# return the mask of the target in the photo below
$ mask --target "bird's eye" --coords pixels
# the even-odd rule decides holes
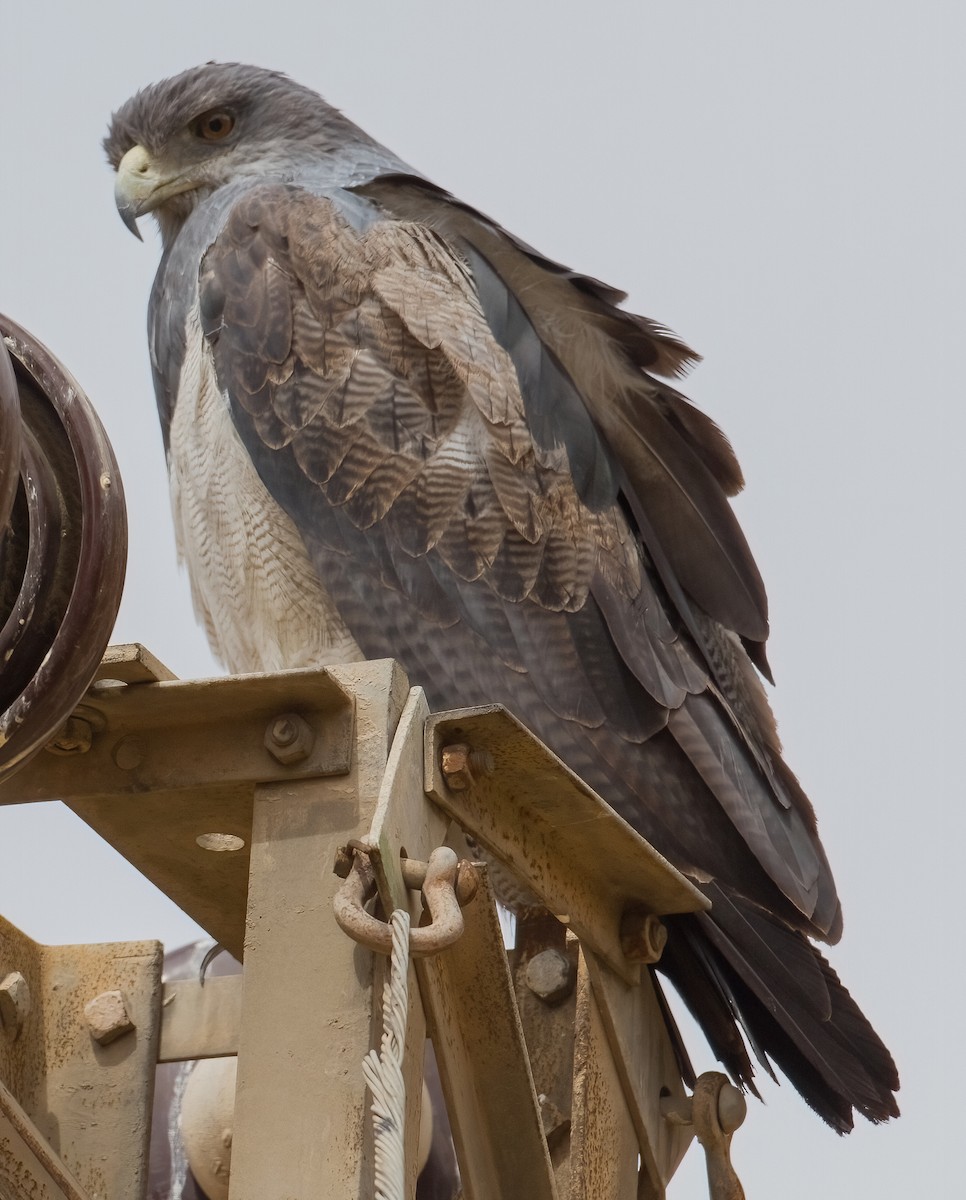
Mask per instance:
[[[190,127],[193,134],[200,139],[211,142],[220,141],[230,134],[235,124],[235,119],[232,114],[224,110],[212,110],[201,115],[193,120]]]

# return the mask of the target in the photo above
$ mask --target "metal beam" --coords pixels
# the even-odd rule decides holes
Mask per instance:
[[[703,910],[709,906],[705,897],[542,743],[503,708],[498,706],[442,713],[429,718],[426,728],[426,793],[491,852],[512,868],[556,915],[567,918],[574,932],[630,984],[640,978],[640,965],[625,958],[620,939],[620,923],[625,912],[637,909],[660,915]],[[442,749],[456,742],[470,746],[470,775],[449,782],[441,764]]]
[[[179,980],[166,983],[163,990],[160,1043],[158,1057],[159,1062],[185,1061],[235,1055],[238,1051],[242,1008],[242,975],[208,976],[203,986],[198,980]]]
[[[333,872],[338,848],[369,831],[391,741],[409,687],[394,664],[383,662],[339,668],[331,673],[356,695],[357,719],[351,771],[347,776],[259,785],[255,794],[245,949],[244,999],[239,1050],[230,1193],[232,1200],[264,1200],[268,1196],[372,1196],[373,1162],[362,1061],[373,1043],[373,955],[346,937],[333,920],[333,898],[342,881]]]

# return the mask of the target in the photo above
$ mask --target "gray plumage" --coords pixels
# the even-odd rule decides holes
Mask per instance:
[[[117,205],[127,224],[152,211],[161,227],[165,252],[150,302],[149,335],[179,540],[212,645],[232,670],[268,669],[366,656],[396,656],[439,708],[500,701],[516,713],[713,900],[711,915],[673,919],[661,969],[672,978],[735,1079],[753,1089],[753,1070],[737,1024],[766,1068],[773,1058],[821,1115],[841,1131],[851,1127],[853,1107],[874,1121],[896,1115],[892,1058],[809,939],[837,940],[842,916],[809,803],[781,756],[777,733],[755,667],[766,673],[766,592],[727,499],[743,486],[740,469],[722,432],[668,384],[695,356],[661,325],[620,310],[621,292],[551,262],[424,179],[314,94],[281,75],[246,66],[208,64],[139,93],[115,114],[104,146],[118,174]]]

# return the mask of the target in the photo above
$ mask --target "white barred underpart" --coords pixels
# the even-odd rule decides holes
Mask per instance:
[[[169,468],[172,506],[179,557],[189,572],[196,614],[203,621],[212,650],[231,672],[242,673],[360,661],[363,657],[310,563],[305,547],[292,521],[269,495],[238,435],[231,418],[226,397],[220,392],[196,304],[189,312],[186,325],[186,349],[170,433]]]

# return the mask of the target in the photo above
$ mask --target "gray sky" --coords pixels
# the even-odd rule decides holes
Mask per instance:
[[[3,185],[0,189],[0,307],[46,342],[80,380],[103,418],[121,463],[132,525],[129,576],[115,641],[140,640],[185,678],[216,671],[192,616],[185,578],[176,574],[161,449],[146,356],[143,314],[159,251],[146,223],[143,247],[120,226],[99,144],[109,114],[138,87],[212,57],[280,68],[319,91],[415,166],[552,256],[630,291],[630,307],[666,322],[706,357],[684,388],[732,437],[749,484],[737,507],[770,591],[776,708],[789,759],[812,797],[844,902],[847,930],[831,961],[893,1049],[903,1078],[900,1122],[836,1139],[791,1092],[768,1084],[736,1139],[734,1155],[750,1199],[953,1194],[954,1119],[964,1067],[959,937],[957,871],[966,823],[953,758],[962,722],[962,569],[959,532],[963,389],[953,347],[963,346],[966,179],[961,163],[966,7],[958,3],[820,0],[810,4],[499,0],[324,5],[286,0],[213,6],[178,0],[148,10],[108,0],[91,5],[37,1],[4,18]],[[0,810],[0,912],[47,943],[158,937],[173,945],[192,935],[193,926],[58,806]],[[681,1200],[706,1194],[698,1151],[670,1189]],[[698,1069],[714,1066],[702,1043],[694,1044]]]

